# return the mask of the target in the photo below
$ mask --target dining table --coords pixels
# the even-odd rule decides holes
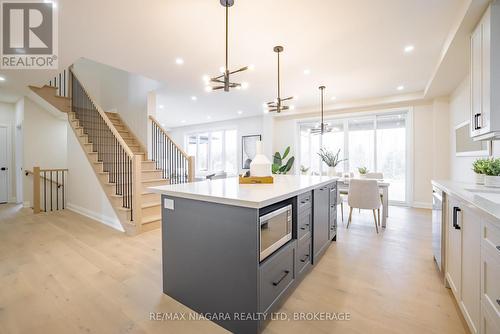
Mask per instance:
[[[389,189],[390,183],[386,180],[380,179],[376,179],[380,190],[382,203],[382,220],[381,225],[384,229],[387,224],[387,219],[389,212]],[[348,195],[349,183],[352,178],[347,178],[343,177],[338,180],[338,190],[341,195],[343,194]]]

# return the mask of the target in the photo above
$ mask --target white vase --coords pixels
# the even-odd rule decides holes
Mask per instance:
[[[487,187],[500,187],[500,176],[494,176],[484,175],[484,185]]]
[[[331,177],[337,176],[336,169],[336,167],[329,166],[328,169],[327,174],[330,178]]]
[[[475,183],[479,185],[485,184],[484,183],[485,175],[483,174],[475,173]]]
[[[263,149],[262,148],[262,141],[256,141],[256,154],[254,158],[250,164],[250,176],[257,177],[266,177],[272,175],[272,169],[270,160],[262,153]]]
[[[366,174],[359,174],[359,178],[366,178]]]

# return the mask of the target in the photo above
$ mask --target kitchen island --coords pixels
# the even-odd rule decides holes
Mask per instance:
[[[148,188],[150,192],[162,193],[162,232],[163,292],[234,333],[258,333],[281,304],[313,266],[318,262],[332,241],[336,241],[337,221],[337,177],[276,175],[273,184],[240,185],[237,178],[233,178]]]

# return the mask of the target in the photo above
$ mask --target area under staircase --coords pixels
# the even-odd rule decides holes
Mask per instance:
[[[41,87],[30,86],[31,90],[60,111],[67,114],[69,123],[89,161],[120,222],[127,234],[133,235],[161,227],[161,195],[146,192],[148,187],[169,184],[171,176],[174,183],[193,181],[193,172],[194,160],[186,155],[168,136],[164,129],[160,127],[153,117],[149,120],[152,125],[153,135],[153,143],[149,161],[147,151],[117,112],[105,112],[97,105],[70,68],[67,81],[62,81],[60,76],[54,80],[54,86],[48,85]]]

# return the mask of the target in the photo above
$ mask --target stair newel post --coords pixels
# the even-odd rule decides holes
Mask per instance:
[[[189,156],[188,159],[188,182],[194,182],[195,176],[195,157],[193,156]]]
[[[33,210],[35,214],[41,213],[40,212],[40,167],[34,167],[33,170]]]
[[[132,187],[132,197],[133,201],[132,205],[133,213],[132,215],[136,230],[137,233],[140,233],[141,228],[142,224],[142,186],[142,159],[140,155],[133,155],[132,172],[133,172],[132,179],[133,184]]]

